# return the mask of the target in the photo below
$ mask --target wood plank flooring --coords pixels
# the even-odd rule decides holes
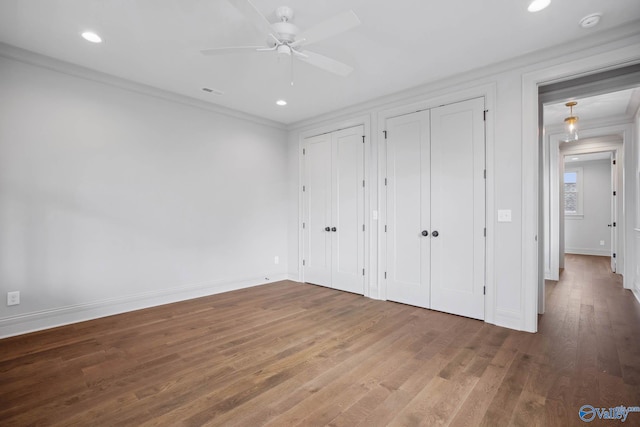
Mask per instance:
[[[260,426],[387,426],[439,425],[462,426],[584,426],[577,413],[584,403],[597,407],[640,406],[640,306],[629,291],[622,289],[620,277],[610,273],[607,258],[568,255],[561,281],[547,283],[547,313],[541,316],[537,335],[509,330],[470,319],[389,302],[378,301],[317,286],[283,282],[178,303],[0,340],[0,426],[50,425],[105,426]],[[626,422],[596,420],[588,425],[640,425],[640,413],[630,413]]]

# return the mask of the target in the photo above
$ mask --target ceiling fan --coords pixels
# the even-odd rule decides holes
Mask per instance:
[[[232,53],[255,52],[274,52],[290,56],[293,64],[293,57],[329,72],[345,77],[353,71],[352,67],[343,63],[311,51],[304,49],[308,45],[335,36],[359,25],[361,22],[352,10],[346,11],[316,25],[306,31],[300,32],[299,28],[291,22],[293,15],[293,9],[283,6],[276,9],[275,14],[278,18],[278,22],[270,23],[267,19],[255,6],[250,0],[227,0],[247,18],[256,28],[267,36],[266,46],[237,46],[213,48],[201,50],[203,55],[216,55]]]

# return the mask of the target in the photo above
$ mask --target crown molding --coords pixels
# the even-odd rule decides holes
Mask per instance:
[[[231,117],[282,130],[287,130],[286,126],[282,123],[274,121],[200,100],[122,78],[74,64],[0,42],[0,56],[9,59],[72,76],[112,86],[125,90],[171,102],[177,103]]]
[[[449,77],[421,85],[396,93],[376,98],[329,113],[292,123],[287,126],[289,131],[295,131],[312,126],[321,122],[329,122],[338,118],[363,114],[363,112],[408,103],[427,98],[436,97],[454,91],[485,83],[495,78],[496,75],[519,69],[526,71],[535,68],[544,68],[559,60],[570,61],[591,55],[601,51],[604,45],[611,49],[632,45],[639,45],[639,50],[634,62],[640,62],[640,20],[636,20],[618,27],[601,31],[574,41],[549,48],[524,53],[517,57],[485,66]]]

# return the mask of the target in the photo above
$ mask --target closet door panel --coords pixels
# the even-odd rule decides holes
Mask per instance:
[[[331,169],[332,143],[330,135],[321,135],[307,139],[304,147],[306,152],[304,156],[305,190],[303,194],[305,224],[304,233],[304,280],[307,282],[331,287],[331,231],[326,231],[325,227],[331,227],[331,188],[332,184]]]
[[[332,227],[337,228],[332,234],[332,287],[342,290],[360,294],[364,293],[363,259],[364,233],[362,229],[364,222],[364,191],[363,186],[364,172],[363,141],[362,137],[364,130],[362,126],[358,126],[332,133],[333,156]]]
[[[429,238],[422,235],[423,230],[429,231],[429,176],[428,172],[429,156],[429,122],[428,111],[391,118],[387,120],[387,265],[387,299],[429,308]]]
[[[485,235],[485,182],[484,178],[485,158],[483,109],[485,100],[480,98],[436,108],[431,111],[431,223],[432,229],[431,246],[431,303],[433,309],[480,319],[484,319]],[[437,231],[439,236],[433,237],[433,231]]]

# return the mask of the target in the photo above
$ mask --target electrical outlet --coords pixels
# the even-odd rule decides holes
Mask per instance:
[[[8,306],[19,305],[20,303],[20,292],[18,291],[14,291],[12,292],[8,292],[7,295],[7,304]]]
[[[604,240],[600,240],[600,245],[603,246],[605,245],[605,241]]]
[[[279,263],[279,256],[275,256],[274,259],[274,264],[278,265]]]

